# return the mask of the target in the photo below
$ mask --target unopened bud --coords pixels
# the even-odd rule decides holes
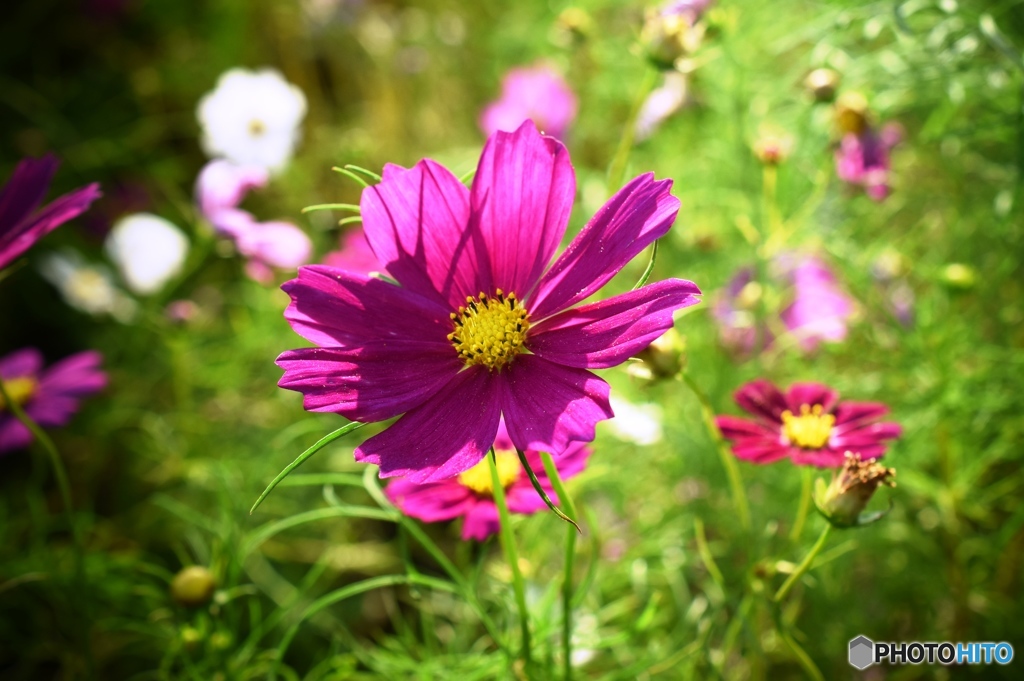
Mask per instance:
[[[671,2],[661,7],[649,9],[646,14],[640,38],[647,58],[656,67],[662,70],[671,70],[675,68],[677,61],[694,52],[700,47],[706,27],[698,20],[701,13],[708,3],[680,2]]]
[[[839,97],[835,104],[835,117],[837,126],[842,133],[860,134],[868,127],[868,103],[864,95],[857,92],[846,92]]]
[[[174,601],[185,607],[199,607],[209,602],[213,595],[216,588],[216,581],[212,573],[206,568],[202,566],[190,566],[181,570],[173,579],[170,586],[171,595]]]
[[[954,289],[965,290],[972,289],[976,281],[976,275],[974,269],[967,265],[960,263],[953,263],[946,266],[943,270],[941,276],[943,282],[949,287]]]
[[[767,132],[761,134],[754,144],[754,154],[763,164],[773,166],[780,164],[790,155],[793,147],[793,137],[782,133]]]
[[[685,339],[672,327],[647,347],[636,356],[643,362],[628,365],[627,370],[632,376],[646,380],[655,380],[674,377],[685,367]]]
[[[833,100],[841,79],[839,74],[834,70],[826,68],[819,68],[810,72],[804,81],[805,90],[818,102],[828,102]]]
[[[560,13],[556,21],[556,29],[568,38],[570,42],[584,42],[593,30],[593,20],[587,11],[579,7],[572,6],[567,8]]]
[[[823,481],[819,479],[815,496],[815,502],[820,512],[833,526],[844,528],[864,525],[880,519],[888,510],[865,515],[864,510],[880,484],[895,488],[895,470],[882,466],[874,459],[862,460],[860,454],[846,452],[843,467],[838,473],[834,473],[831,483],[826,487]]]

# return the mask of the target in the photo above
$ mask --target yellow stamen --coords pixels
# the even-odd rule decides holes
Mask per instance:
[[[490,370],[501,369],[508,364],[522,351],[530,324],[528,313],[514,293],[504,294],[500,288],[493,297],[481,292],[476,298],[466,297],[467,306],[450,315],[455,330],[447,336],[467,366],[484,365]]]
[[[800,409],[800,415],[796,416],[789,410],[784,411],[781,416],[783,423],[783,435],[792,444],[805,449],[820,449],[827,444],[835,421],[834,415],[823,413],[822,405],[811,405],[803,404]]]
[[[261,120],[257,119],[252,119],[249,123],[248,127],[250,135],[254,137],[258,137],[262,135],[266,132],[266,126]]]
[[[32,397],[36,391],[37,381],[32,376],[24,376],[10,379],[3,379],[3,383],[6,393],[12,400],[20,406],[26,404]],[[8,407],[7,403],[2,394],[0,394],[0,412],[5,411]]]
[[[490,456],[489,452],[478,464],[458,476],[458,482],[478,494],[489,497],[493,495],[493,486],[488,462],[486,456]],[[517,454],[513,451],[496,450],[496,466],[499,480],[505,490],[518,479],[521,467]]]

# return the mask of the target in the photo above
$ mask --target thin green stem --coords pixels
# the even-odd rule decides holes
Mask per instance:
[[[493,447],[487,457],[491,476],[494,500],[499,512],[500,530],[500,538],[506,558],[512,572],[514,592],[519,612],[522,638],[522,655],[528,675],[532,666],[529,615],[526,602],[524,580],[518,564],[518,557],[514,537],[511,526],[510,515],[503,486],[498,475]]]
[[[644,102],[656,82],[658,73],[655,69],[647,68],[635,97],[632,109],[624,127],[620,142],[609,168],[608,177],[608,185],[609,194],[616,192],[622,186],[629,156],[633,146],[637,119]]]
[[[773,599],[775,603],[780,603],[786,596],[795,584],[809,569],[815,559],[825,544],[832,528],[831,524],[826,523],[824,529],[816,542],[804,559],[793,573],[786,580],[776,593]]]
[[[633,290],[637,290],[645,285],[649,279],[653,271],[657,257],[659,241],[657,238],[651,246],[651,254],[648,264],[637,283],[633,288]]]
[[[562,590],[563,623],[562,638],[564,678],[568,681],[572,679],[572,620],[574,593],[573,582],[576,540],[577,534],[572,527],[567,527]],[[541,455],[543,465],[554,490],[560,502],[566,508],[566,513],[572,521],[576,520],[576,509],[564,486],[550,453],[544,452]]]
[[[706,428],[715,445],[717,451],[728,476],[733,503],[742,526],[746,530],[750,530],[751,524],[749,507],[739,468],[733,455],[715,423],[714,413],[709,400],[693,379],[684,371],[680,375],[700,403],[702,415]]]
[[[790,535],[790,541],[794,543],[798,542],[802,534],[805,523],[810,507],[813,477],[812,468],[804,466],[802,470],[802,479],[801,494],[797,512]]]

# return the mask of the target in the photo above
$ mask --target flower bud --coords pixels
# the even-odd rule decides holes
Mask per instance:
[[[556,22],[556,29],[563,38],[562,42],[571,44],[584,42],[593,31],[593,20],[587,11],[579,7],[571,6],[562,11],[558,16]]]
[[[671,328],[637,355],[642,363],[631,363],[627,368],[628,373],[635,377],[652,381],[676,376],[684,368],[686,359],[685,354],[686,345],[685,338],[678,333],[675,328]]]
[[[834,70],[826,68],[819,68],[810,72],[804,81],[804,85],[807,92],[818,102],[828,102],[833,100],[837,89],[841,79],[839,74]]]
[[[838,98],[835,104],[835,117],[837,126],[842,133],[861,134],[868,126],[868,103],[864,95],[857,92],[846,92]]]
[[[976,280],[976,275],[974,269],[967,265],[960,263],[953,263],[946,266],[942,271],[941,278],[944,284],[953,289],[966,290],[973,288]]]
[[[199,607],[210,601],[216,588],[216,581],[214,575],[204,566],[190,566],[181,570],[173,579],[170,586],[171,595],[174,601],[185,607]]]
[[[640,38],[646,56],[655,67],[665,71],[674,69],[678,60],[694,52],[699,48],[705,32],[705,25],[697,20],[709,2],[675,2],[647,10]]]
[[[753,148],[755,155],[763,165],[775,166],[784,161],[790,154],[794,144],[792,136],[783,133],[769,132],[763,132],[754,143]]]
[[[864,515],[864,510],[879,485],[896,486],[893,479],[896,470],[879,465],[874,458],[864,461],[859,454],[846,452],[843,467],[838,473],[834,473],[831,483],[826,487],[823,481],[819,479],[815,497],[815,502],[819,511],[833,526],[843,528],[865,525],[880,519],[888,510]]]

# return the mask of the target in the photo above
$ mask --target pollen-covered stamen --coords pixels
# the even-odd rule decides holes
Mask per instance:
[[[479,463],[458,476],[458,482],[478,495],[492,497],[494,490],[488,460],[489,453]],[[515,451],[496,450],[495,457],[496,466],[499,480],[505,490],[518,479],[522,467]]]
[[[834,415],[823,413],[822,405],[813,405],[803,404],[800,408],[800,415],[795,415],[789,410],[782,412],[783,429],[782,434],[788,442],[804,449],[820,449],[828,443],[835,420]]]
[[[31,376],[26,376],[8,379],[3,379],[4,390],[13,402],[21,406],[27,403],[35,393],[37,385],[37,381]],[[2,393],[0,393],[0,413],[8,409],[8,405]]]
[[[466,365],[485,365],[491,370],[500,369],[509,363],[522,351],[530,324],[528,313],[514,293],[505,294],[501,289],[497,289],[495,295],[489,296],[482,292],[475,298],[467,297],[467,306],[459,308],[458,312],[450,315],[455,329],[447,336]]]

